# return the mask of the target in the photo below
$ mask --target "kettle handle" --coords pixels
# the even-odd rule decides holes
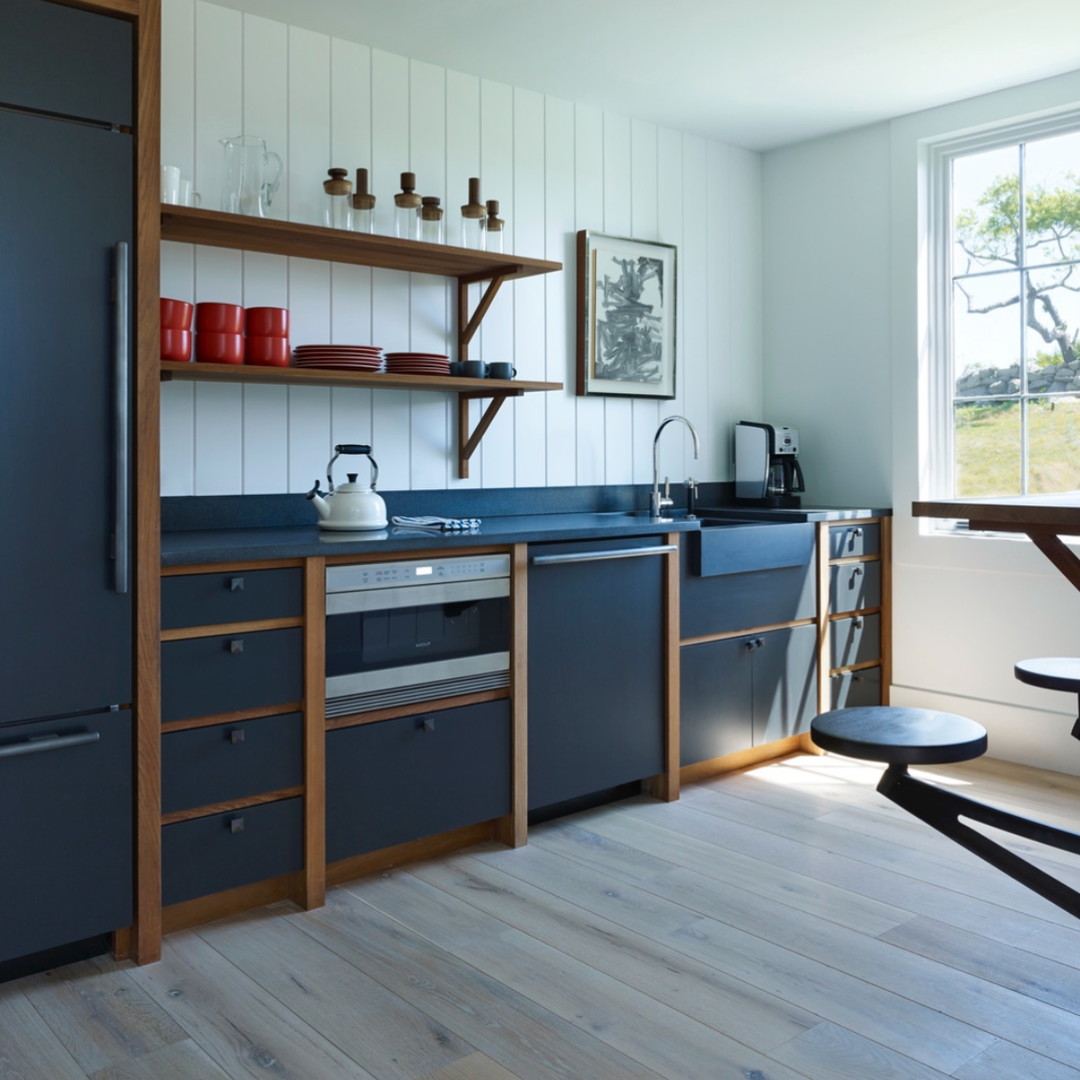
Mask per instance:
[[[332,467],[337,458],[343,454],[348,455],[359,455],[366,456],[371,464],[372,472],[370,486],[372,492],[376,490],[379,469],[376,461],[371,455],[371,446],[362,444],[339,444],[334,447],[335,452],[327,466],[327,476],[329,493],[333,493],[334,487],[332,476]]]

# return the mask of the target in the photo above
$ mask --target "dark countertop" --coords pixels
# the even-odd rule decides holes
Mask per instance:
[[[462,548],[519,543],[599,539],[699,531],[703,521],[677,514],[672,520],[653,521],[644,511],[609,511],[605,512],[530,513],[484,516],[478,530],[449,533],[393,526],[369,532],[332,532],[319,529],[315,523],[262,527],[210,528],[167,531],[162,535],[162,564],[167,566],[340,555],[361,555],[385,552],[442,549],[449,551]],[[704,526],[729,528],[770,523],[840,520],[888,514],[887,510],[859,508],[809,508],[794,510],[722,507],[700,510],[701,518],[723,523]]]
[[[516,543],[607,538],[622,536],[660,535],[673,531],[697,531],[698,520],[653,521],[648,517],[621,512],[524,515],[484,518],[478,530],[448,533],[392,526],[387,529],[368,532],[327,532],[316,525],[175,532],[162,535],[162,565],[175,565],[337,555],[361,555],[379,552],[462,548]]]

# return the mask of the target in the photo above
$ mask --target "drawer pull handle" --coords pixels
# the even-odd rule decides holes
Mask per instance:
[[[862,566],[853,568],[853,574],[856,576],[861,576],[864,572]]]
[[[236,833],[243,832],[245,828],[245,819],[241,816],[229,819],[227,825],[230,832],[235,834]]]
[[[229,579],[229,590],[232,592],[240,592],[244,591],[244,578],[242,577],[233,577]]]
[[[862,616],[856,616],[853,620],[853,624],[856,629],[862,629],[864,621]]]
[[[229,730],[228,735],[229,742],[234,745],[244,743],[245,739],[245,731],[240,728],[234,728]]]
[[[861,527],[857,527],[851,530],[854,537],[860,537],[863,535],[863,531]]]
[[[677,545],[667,544],[639,548],[619,549],[607,549],[596,552],[569,553],[550,555],[537,555],[530,558],[531,565],[538,566],[556,564],[575,563],[645,556],[678,551]]]
[[[435,721],[433,717],[424,717],[422,721],[422,730],[426,733],[433,733],[435,730]]]
[[[244,644],[243,639],[233,639],[229,641],[229,652],[232,654],[242,654],[244,650]]]

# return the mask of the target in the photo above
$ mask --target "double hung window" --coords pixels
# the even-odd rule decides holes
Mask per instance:
[[[933,145],[930,155],[930,437],[930,467],[935,496],[962,498],[1052,493],[1080,489],[1080,114]]]

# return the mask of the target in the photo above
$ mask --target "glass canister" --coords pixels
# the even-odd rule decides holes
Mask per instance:
[[[421,240],[432,243],[444,243],[444,213],[441,207],[439,198],[434,196],[422,196],[420,235]]]
[[[485,207],[480,201],[480,178],[470,178],[468,183],[469,193],[469,202],[461,206],[461,217],[459,239],[461,246],[474,250],[484,250]]]
[[[339,168],[328,169],[329,178],[323,182],[324,192],[324,223],[328,228],[347,229],[351,228],[351,219],[352,183],[346,179],[347,170]]]
[[[375,229],[374,225],[376,196],[368,192],[368,169],[359,167],[356,171],[356,179],[355,192],[352,196],[352,205],[351,226],[353,231],[365,233],[374,233]]]
[[[413,172],[402,172],[401,177],[402,191],[394,196],[395,206],[395,235],[401,239],[420,240],[420,217],[421,197],[415,194],[416,178]]]
[[[498,217],[499,209],[499,200],[487,200],[487,216],[485,222],[484,241],[485,251],[497,253],[503,253],[504,220]]]

